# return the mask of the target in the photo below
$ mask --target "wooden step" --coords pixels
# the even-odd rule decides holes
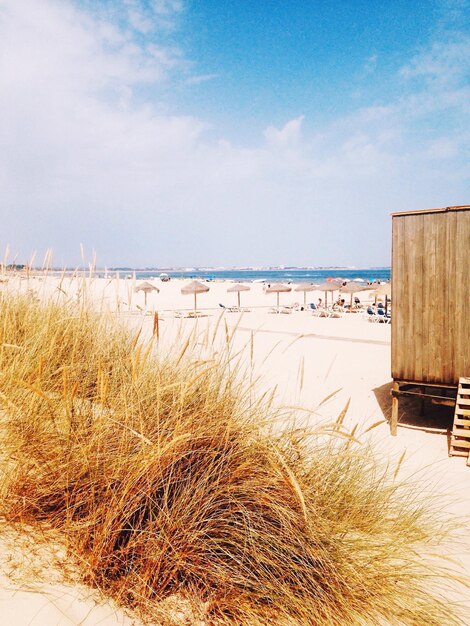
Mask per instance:
[[[467,466],[470,466],[470,378],[460,378],[458,387],[455,407],[454,418],[449,451],[449,456],[463,456],[467,457]]]
[[[456,426],[470,428],[470,417],[466,418],[462,418],[458,415],[454,416],[454,429],[453,434],[457,434],[459,433],[455,433],[455,428]]]
[[[468,449],[470,449],[470,439],[466,439],[452,435],[451,446],[463,448]]]
[[[451,455],[448,456],[455,456],[468,458],[469,454],[468,455],[468,450],[462,450],[454,449]]]

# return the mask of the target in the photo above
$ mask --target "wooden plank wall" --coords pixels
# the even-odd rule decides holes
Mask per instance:
[[[459,376],[470,376],[470,210],[436,212],[398,215],[393,216],[392,231],[392,375],[394,380],[449,384],[456,384]]]
[[[449,221],[452,234],[449,240],[452,262],[452,269],[455,274],[450,274],[450,282],[453,292],[450,300],[454,306],[455,316],[454,366],[453,371],[454,377],[470,377],[470,210],[463,211],[449,212]]]

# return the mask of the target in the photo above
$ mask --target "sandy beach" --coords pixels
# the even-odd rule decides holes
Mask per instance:
[[[48,276],[13,280],[3,285],[3,289],[17,289],[62,301],[81,299],[86,292],[92,306],[102,311],[119,311],[123,322],[150,335],[154,324],[154,313],[158,311],[160,342],[171,345],[177,335],[196,332],[202,339],[222,323],[234,336],[234,345],[247,360],[252,353],[254,377],[259,377],[259,391],[275,389],[275,401],[281,405],[302,407],[298,418],[313,428],[335,419],[344,407],[349,404],[344,423],[348,429],[354,429],[360,440],[372,442],[378,455],[389,460],[392,472],[400,456],[406,455],[399,471],[399,478],[410,478],[423,484],[423,490],[433,489],[443,494],[442,509],[446,516],[470,514],[470,472],[463,458],[448,458],[447,431],[452,413],[447,409],[426,404],[424,414],[420,418],[418,405],[410,401],[400,404],[400,424],[397,437],[391,437],[388,422],[391,411],[390,384],[390,325],[370,322],[365,312],[348,313],[339,318],[326,319],[298,309],[286,314],[270,312],[276,304],[276,294],[266,294],[262,284],[249,284],[250,290],[241,294],[241,305],[247,312],[230,312],[220,306],[231,307],[237,304],[237,294],[227,293],[229,282],[211,282],[207,293],[198,295],[197,306],[202,315],[196,319],[184,316],[193,309],[193,297],[180,294],[185,281],[153,282],[160,290],[148,294],[146,308],[143,293],[135,293],[135,280],[59,278]],[[31,587],[23,588],[16,583],[11,564],[22,567],[21,548],[5,544],[0,590],[0,622],[6,626],[128,625],[135,623],[109,604],[99,605],[99,600],[86,589],[63,585],[60,581],[32,583]],[[470,538],[467,534],[458,550],[465,573],[470,575]],[[293,292],[280,294],[280,305],[303,304],[304,293]],[[322,292],[307,293],[307,302],[316,302],[325,296]],[[374,299],[368,291],[358,294],[363,303]],[[464,600],[470,612],[470,592]]]

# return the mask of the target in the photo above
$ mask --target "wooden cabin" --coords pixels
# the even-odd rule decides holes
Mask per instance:
[[[459,377],[470,376],[470,206],[467,205],[392,214],[392,376],[393,380],[391,432],[395,435],[398,418],[398,402],[401,395],[418,395],[422,398],[429,397],[435,402],[454,403],[447,390],[456,390]]]

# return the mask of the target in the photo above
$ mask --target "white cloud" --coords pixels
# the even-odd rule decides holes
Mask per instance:
[[[179,15],[183,12],[184,6],[180,0],[152,0],[148,1],[142,0],[123,0],[123,7],[127,9],[128,19],[131,26],[140,33],[148,34],[158,30],[165,29],[171,31],[177,29]],[[120,2],[118,0],[114,3],[119,6]]]
[[[428,49],[424,50],[418,54],[406,65],[401,70],[401,74],[407,78],[422,78],[440,88],[452,84],[459,83],[463,80],[468,80],[470,72],[470,37],[459,35],[455,40],[440,42],[436,42]]]
[[[302,114],[276,129],[268,118],[257,147],[230,144],[210,123],[193,117],[171,114],[161,94],[160,85],[201,83],[213,77],[202,73],[187,77],[189,63],[174,39],[161,45],[140,35],[149,29],[166,29],[157,19],[176,20],[185,7],[178,1],[147,4],[131,0],[119,5],[138,13],[125,25],[116,20],[114,11],[84,11],[69,2],[54,0],[3,0],[0,18],[0,249],[8,240],[23,259],[35,249],[55,248],[57,261],[78,262],[80,241],[98,250],[98,261],[104,264],[199,264],[277,263],[280,249],[287,263],[384,263],[388,261],[389,211],[466,202],[465,153],[470,143],[468,130],[462,128],[465,87],[459,77],[460,51],[435,46],[409,62],[402,73],[405,84],[415,77],[432,75],[433,79],[393,101],[362,109],[312,134]],[[436,87],[436,73],[454,72],[452,88],[441,94]],[[451,115],[453,124],[433,127],[432,121]],[[140,93],[142,86],[152,89],[152,101],[144,102]]]
[[[286,147],[294,145],[298,143],[300,139],[301,127],[304,117],[303,115],[289,121],[280,130],[270,125],[264,132],[265,137],[269,145],[275,146]]]

